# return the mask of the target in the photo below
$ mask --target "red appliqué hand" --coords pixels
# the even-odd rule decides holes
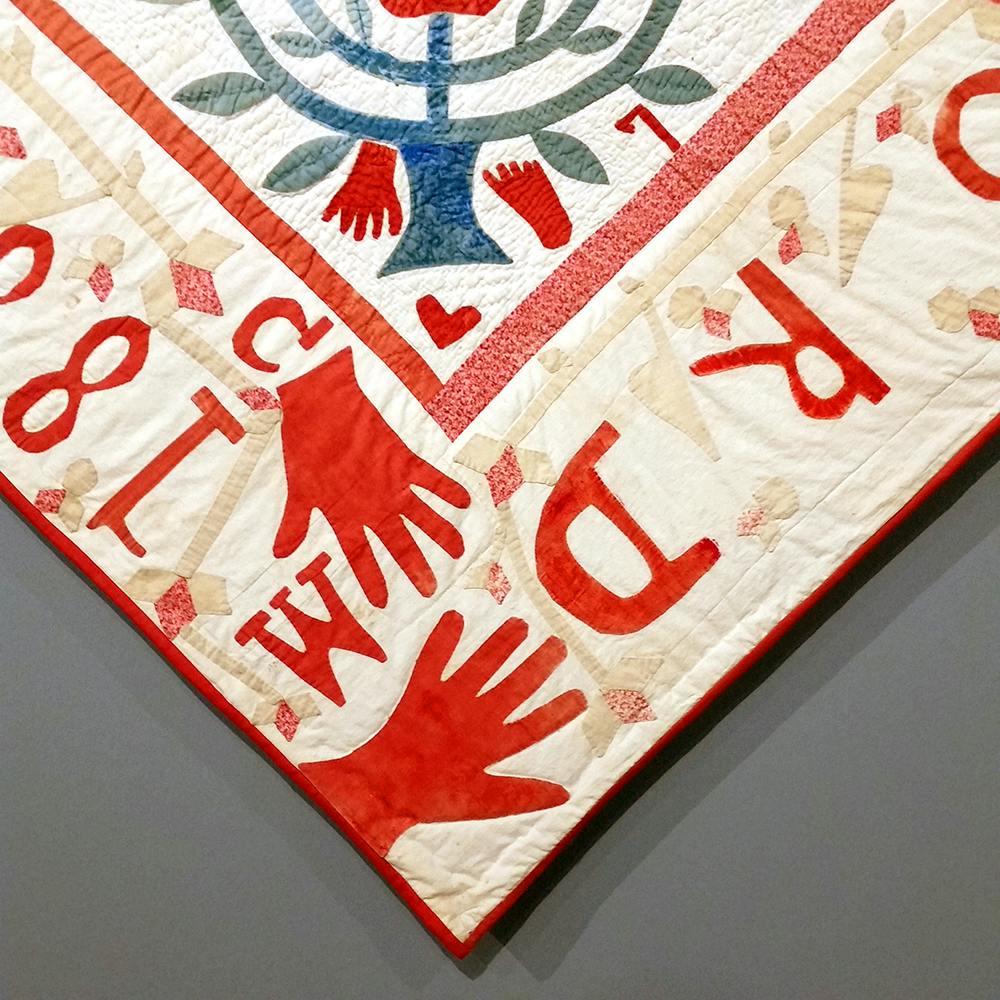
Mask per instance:
[[[402,211],[395,187],[394,175],[397,156],[395,149],[365,140],[361,146],[357,159],[347,180],[330,202],[323,214],[323,221],[331,221],[339,212],[341,232],[345,234],[354,224],[354,240],[359,241],[365,238],[369,220],[373,239],[378,239],[382,234],[384,219],[388,215],[388,232],[394,236],[400,234],[403,218]]]
[[[550,637],[505,678],[485,692],[480,691],[529,635],[525,621],[511,618],[499,628],[446,680],[440,679],[462,636],[463,619],[457,612],[448,612],[439,620],[418,657],[409,684],[391,717],[371,740],[344,758],[300,765],[302,772],[383,857],[401,834],[418,823],[488,819],[551,808],[565,803],[570,798],[564,786],[544,780],[488,774],[486,768],[541,742],[581,714],[587,705],[581,691],[569,690],[517,720],[505,721],[541,687],[566,655],[562,641]]]
[[[437,582],[433,571],[404,521],[404,517],[456,560],[464,553],[464,543],[457,529],[412,491],[414,486],[426,489],[457,508],[467,508],[471,501],[466,489],[414,454],[385,421],[360,389],[354,374],[350,349],[340,352],[313,371],[277,389],[283,411],[282,437],[288,493],[284,515],[274,543],[274,555],[279,559],[293,554],[306,538],[312,510],[319,510],[328,520],[369,602],[383,608],[389,599],[385,580],[365,533],[365,527],[373,531],[423,597],[435,593]]]

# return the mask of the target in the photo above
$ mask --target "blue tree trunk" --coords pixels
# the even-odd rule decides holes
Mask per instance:
[[[400,150],[407,172],[410,190],[410,219],[399,243],[381,271],[382,276],[423,268],[451,265],[478,264],[509,264],[511,260],[480,226],[475,214],[472,198],[473,175],[480,145],[471,143],[453,144],[403,144]]]

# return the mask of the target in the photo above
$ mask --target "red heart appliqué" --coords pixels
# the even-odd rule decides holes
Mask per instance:
[[[476,326],[482,319],[482,315],[478,309],[472,306],[465,306],[452,313],[448,312],[433,295],[427,295],[420,299],[416,305],[418,316],[437,347],[443,349],[457,342]]]

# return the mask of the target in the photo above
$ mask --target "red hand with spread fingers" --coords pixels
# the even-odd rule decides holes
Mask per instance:
[[[441,676],[455,652],[463,630],[463,617],[454,611],[443,615],[424,645],[402,698],[383,728],[368,742],[344,758],[300,765],[304,774],[383,857],[401,834],[418,823],[487,819],[551,808],[565,803],[570,798],[564,786],[545,780],[488,774],[486,768],[543,741],[581,714],[587,705],[580,690],[567,691],[518,719],[507,721],[542,685],[566,656],[563,642],[550,637],[500,682],[484,692],[483,688],[528,636],[528,625],[521,619],[510,619],[502,625],[445,681]]]
[[[414,492],[413,487],[425,488],[456,508],[467,508],[471,501],[466,489],[414,454],[391,428],[361,390],[355,378],[350,349],[345,349],[311,372],[277,388],[283,411],[282,438],[288,494],[283,517],[274,544],[274,555],[281,559],[294,553],[306,538],[313,509],[325,515],[368,600],[377,607],[385,607],[388,599],[386,582],[366,536],[366,527],[377,536],[422,596],[430,596],[437,588],[436,576],[404,521],[404,517],[456,560],[465,552],[460,531]]]
[[[386,215],[390,235],[397,236],[401,231],[403,219],[402,211],[396,190],[394,177],[397,154],[395,149],[365,140],[361,146],[358,156],[348,178],[328,205],[322,216],[323,221],[331,221],[339,212],[341,232],[345,234],[354,226],[354,239],[359,242],[365,238],[370,220],[372,238],[377,239],[381,236]]]

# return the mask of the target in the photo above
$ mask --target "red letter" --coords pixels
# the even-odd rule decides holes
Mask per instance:
[[[30,296],[43,284],[50,270],[54,253],[54,247],[51,235],[45,231],[29,225],[14,225],[0,234],[0,261],[15,249],[22,248],[30,249],[33,254],[32,266],[26,276],[13,286],[7,294],[0,297],[0,305],[8,304]]]
[[[707,357],[691,366],[694,375],[703,376],[754,365],[776,365],[785,371],[795,403],[804,414],[814,419],[840,419],[859,395],[876,405],[890,390],[889,386],[839,339],[760,259],[751,262],[739,272],[739,276],[754,295],[788,333],[790,340],[785,343],[747,346]],[[822,350],[840,369],[845,383],[832,397],[819,397],[806,386],[797,368],[798,354],[810,347]]]
[[[956,86],[945,99],[936,122],[934,138],[937,155],[944,165],[964,187],[974,194],[986,200],[1000,201],[1000,177],[982,168],[971,156],[962,144],[960,134],[962,113],[969,101],[980,96],[1000,93],[1000,69],[990,69],[971,75]]]
[[[629,634],[643,629],[662,615],[688,593],[722,555],[717,544],[705,537],[676,559],[668,559],[629,514],[622,503],[608,488],[596,471],[596,464],[621,436],[616,429],[606,421],[570,461],[543,508],[536,540],[536,565],[539,578],[555,602],[595,630],[607,634]],[[567,538],[570,525],[590,505],[604,514],[633,545],[647,564],[652,578],[642,590],[630,597],[620,597],[606,588],[582,567],[571,552]]]
[[[345,704],[343,692],[333,672],[329,654],[335,648],[352,651],[382,662],[386,662],[386,655],[376,641],[363,629],[343,603],[325,571],[331,561],[329,554],[321,554],[295,576],[301,586],[311,583],[320,595],[330,617],[328,621],[313,618],[291,604],[289,587],[282,588],[270,601],[271,607],[282,612],[301,638],[305,648],[300,651],[266,628],[272,617],[265,611],[258,612],[243,625],[234,638],[242,647],[255,640],[302,679],[338,705]]]
[[[124,520],[132,509],[190,454],[194,451],[215,431],[220,431],[230,442],[237,443],[245,434],[244,428],[223,406],[209,389],[203,388],[194,393],[192,400],[202,412],[202,416],[154,458],[97,511],[87,524],[88,528],[109,527],[132,553],[141,558],[147,551],[131,534]]]
[[[332,321],[324,317],[309,325],[302,307],[294,299],[273,297],[262,302],[249,313],[234,333],[233,348],[238,357],[251,367],[264,372],[278,372],[279,365],[265,360],[258,355],[254,346],[254,338],[264,324],[271,320],[279,318],[287,320],[300,334],[299,343],[306,350],[312,348],[333,326]]]

